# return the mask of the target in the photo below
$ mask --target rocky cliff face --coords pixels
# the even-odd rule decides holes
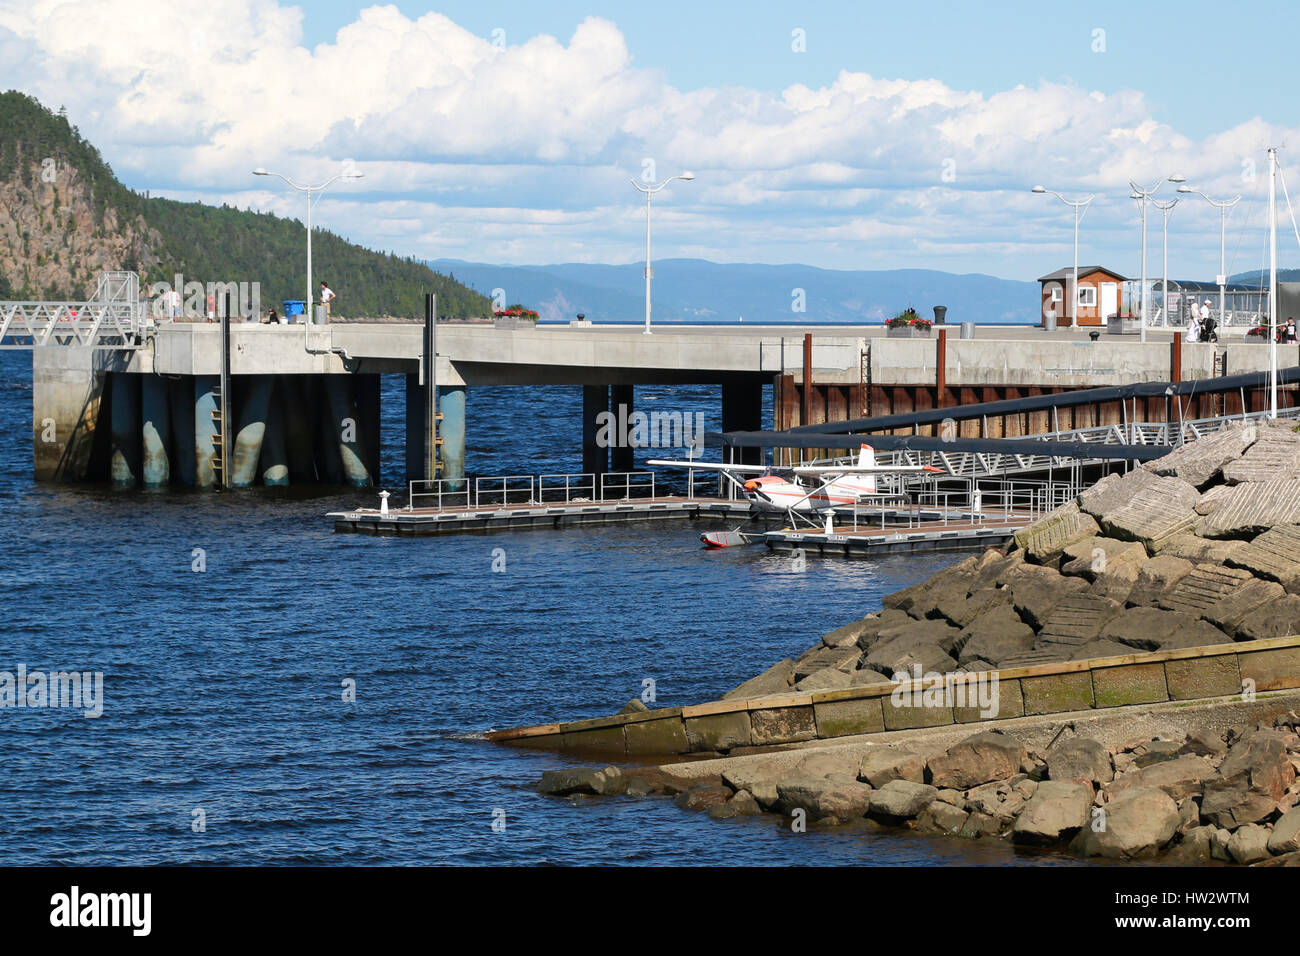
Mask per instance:
[[[94,189],[79,170],[58,157],[39,157],[27,151],[20,158],[20,165],[0,186],[0,276],[10,295],[36,299],[84,299],[94,292],[99,272],[126,269],[140,271],[160,262],[161,236],[139,216],[129,217],[94,193]]]

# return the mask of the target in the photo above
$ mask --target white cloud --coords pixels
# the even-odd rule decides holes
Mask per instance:
[[[359,242],[420,256],[543,262],[570,259],[628,261],[640,255],[641,201],[626,182],[651,158],[661,178],[690,167],[700,179],[675,185],[655,201],[656,253],[852,266],[867,258],[882,265],[931,265],[1020,276],[1054,267],[1070,249],[1068,209],[1026,191],[1035,181],[1070,193],[1102,193],[1087,221],[1087,256],[1128,268],[1137,246],[1126,183],[1179,172],[1214,194],[1259,191],[1242,177],[1252,157],[1262,176],[1264,146],[1289,132],[1258,119],[1196,142],[1158,120],[1139,91],[1109,94],[1051,81],[988,93],[954,89],[931,78],[882,78],[845,70],[824,87],[794,85],[776,94],[739,87],[676,90],[659,71],[639,66],[616,24],[594,16],[577,23],[569,37],[512,37],[503,48],[434,12],[412,20],[391,5],[366,8],[331,41],[309,49],[302,44],[302,11],[267,0],[177,0],[141,18],[135,0],[0,0],[0,83],[31,92],[52,107],[61,104],[130,185],[177,197],[200,196],[302,217],[301,197],[251,180],[249,169],[260,164],[304,180],[329,178],[348,157],[358,161],[367,178],[330,191],[313,216]],[[1178,214],[1181,262],[1217,269],[1217,217],[1203,202]]]

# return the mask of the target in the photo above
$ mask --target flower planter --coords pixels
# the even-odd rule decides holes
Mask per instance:
[[[886,331],[887,337],[896,338],[927,338],[931,337],[931,328],[922,328],[910,327],[887,327]]]

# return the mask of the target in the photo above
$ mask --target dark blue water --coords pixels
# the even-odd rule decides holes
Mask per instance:
[[[369,492],[114,493],[108,489],[35,485],[32,479],[30,358],[26,353],[0,352],[0,602],[0,669],[103,671],[105,710],[97,720],[66,709],[0,709],[0,825],[8,864],[396,864],[651,863],[750,864],[1007,862],[1017,859],[1008,847],[846,831],[793,834],[775,817],[720,823],[657,798],[575,802],[539,797],[527,787],[563,757],[507,749],[477,739],[488,728],[613,713],[653,677],[661,707],[707,700],[815,641],[819,633],[878,608],[878,598],[953,560],[949,557],[892,558],[875,563],[811,562],[805,574],[764,550],[704,553],[687,525],[411,539],[335,535],[325,512],[375,500]],[[469,467],[483,474],[579,470],[578,390],[475,389],[469,396]],[[638,389],[638,402],[705,412],[717,428],[715,389]],[[400,459],[401,380],[386,383],[384,468],[395,477]],[[505,549],[507,573],[490,571],[496,548]],[[192,572],[195,549],[203,549],[207,571]],[[356,681],[356,703],[341,699],[347,680]],[[506,831],[492,830],[495,811],[505,811]]]

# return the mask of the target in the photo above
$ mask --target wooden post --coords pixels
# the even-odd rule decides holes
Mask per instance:
[[[1174,333],[1171,349],[1171,375],[1170,379],[1171,383],[1177,383],[1182,381],[1182,363],[1183,341],[1184,333],[1180,331]]]
[[[812,355],[812,333],[805,333],[803,347],[803,377],[801,391],[801,425],[811,424]]]

